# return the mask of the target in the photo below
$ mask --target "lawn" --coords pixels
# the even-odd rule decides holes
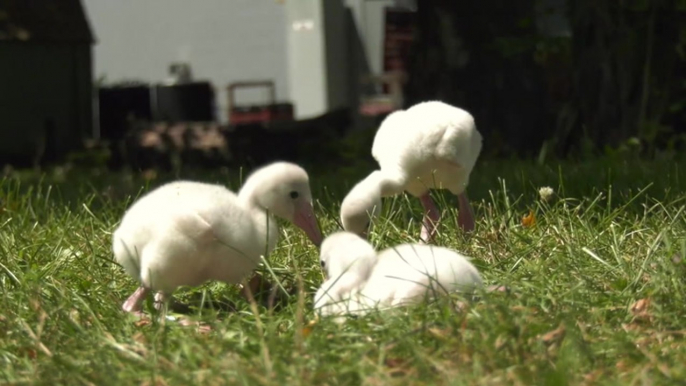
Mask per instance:
[[[239,296],[237,288],[216,283],[178,290],[176,299],[190,308],[185,317],[202,323],[203,329],[155,318],[138,320],[119,311],[122,302],[137,286],[111,258],[111,233],[128,205],[138,194],[175,176],[160,175],[149,178],[124,172],[108,173],[86,168],[48,170],[43,174],[10,171],[0,182],[0,384],[188,385],[197,384],[352,385],[585,385],[678,384],[686,379],[686,160],[667,159],[650,161],[607,157],[590,160],[540,163],[510,160],[480,160],[468,188],[477,216],[477,230],[469,237],[457,231],[454,196],[435,194],[445,211],[437,242],[472,256],[488,285],[504,285],[510,290],[481,293],[476,300],[453,298],[353,319],[340,326],[324,318],[313,325],[312,296],[322,281],[317,249],[294,226],[284,225],[279,246],[259,271],[279,290],[252,303]],[[383,214],[371,237],[378,249],[402,242],[418,241],[421,211],[417,200],[401,197],[386,200]],[[337,230],[338,205],[349,186],[368,171],[359,167],[310,174],[317,212],[324,234]],[[224,169],[210,172],[182,172],[181,177],[226,183],[235,190],[239,185],[241,171]],[[547,185],[556,191],[552,201],[542,201],[537,190]]]

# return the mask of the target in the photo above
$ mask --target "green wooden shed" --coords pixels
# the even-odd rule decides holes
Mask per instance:
[[[84,137],[91,134],[93,121],[92,108],[92,47],[94,40],[81,0],[1,0],[0,5],[0,162],[27,163],[55,159],[80,146]]]

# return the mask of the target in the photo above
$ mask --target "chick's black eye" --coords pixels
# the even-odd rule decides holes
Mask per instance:
[[[322,268],[324,268],[326,264],[325,261],[320,261],[320,264]]]
[[[291,191],[289,194],[289,196],[293,199],[295,199],[299,197],[299,193],[296,191]]]

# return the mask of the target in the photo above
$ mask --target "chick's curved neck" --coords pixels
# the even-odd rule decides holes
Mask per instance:
[[[249,208],[254,209],[258,209],[262,211],[266,211],[266,209],[261,203],[259,199],[259,189],[260,185],[259,182],[252,179],[248,179],[241,188],[238,193],[238,197],[239,201]]]
[[[401,193],[404,189],[406,179],[405,175],[399,172],[391,172],[384,170],[378,170],[373,172],[371,176],[375,181],[379,188],[382,196],[389,196]]]
[[[258,235],[258,239],[266,241],[267,249],[270,252],[274,247],[278,239],[278,226],[274,216],[260,201],[260,184],[254,181],[248,180],[239,191],[238,198],[241,203],[248,212],[251,213],[254,228]]]

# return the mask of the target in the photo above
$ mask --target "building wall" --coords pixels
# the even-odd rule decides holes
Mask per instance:
[[[275,81],[277,100],[289,100],[285,30],[286,26],[286,13],[284,4],[273,0],[203,0],[197,1],[175,0],[83,0],[97,43],[95,47],[94,77],[105,76],[108,82],[132,79],[154,82],[161,82],[167,77],[169,64],[175,61],[186,61],[190,63],[194,79],[210,81],[214,85],[217,104],[217,118],[226,121],[226,85],[237,80],[271,79]],[[237,93],[237,102],[254,103],[264,102],[267,94],[264,90],[244,90]]]
[[[2,43],[0,49],[0,92],[0,157],[20,157],[29,158],[36,154],[41,146],[45,145],[48,154],[61,155],[79,145],[83,134],[90,132],[91,117],[90,106],[91,79],[87,61],[90,56],[90,47],[86,45],[58,45]]]
[[[389,6],[406,5],[405,2],[396,0],[346,0],[346,4],[352,11],[359,36],[364,43],[364,51],[366,55],[369,68],[372,74],[380,74],[383,69],[383,43],[385,27],[384,26],[384,8]]]
[[[297,102],[296,115],[298,119],[312,118],[337,109],[351,106],[350,50],[349,45],[351,40],[350,31],[349,14],[342,0],[310,0],[308,1],[293,1],[286,4],[288,21],[287,36],[289,87],[293,100]]]
[[[105,76],[107,81],[135,79],[151,82],[162,81],[167,75],[168,64],[175,61],[187,61],[191,63],[194,78],[208,80],[215,86],[217,101],[217,118],[224,123],[226,118],[226,85],[234,80],[273,79],[276,84],[277,99],[294,103],[297,118],[306,118],[322,114],[332,109],[355,103],[359,76],[369,71],[376,74],[382,71],[383,27],[383,7],[408,2],[397,0],[208,0],[83,0],[96,37],[94,77]],[[245,90],[238,93],[237,102],[258,103],[265,100],[266,94],[263,90]],[[298,22],[313,21],[313,28],[296,30]]]
[[[307,1],[287,1],[285,5],[287,10],[287,29],[286,27],[289,89],[293,100],[297,102],[295,114],[298,119],[313,117],[326,112],[328,103],[325,43],[324,8],[324,0],[309,0]]]

